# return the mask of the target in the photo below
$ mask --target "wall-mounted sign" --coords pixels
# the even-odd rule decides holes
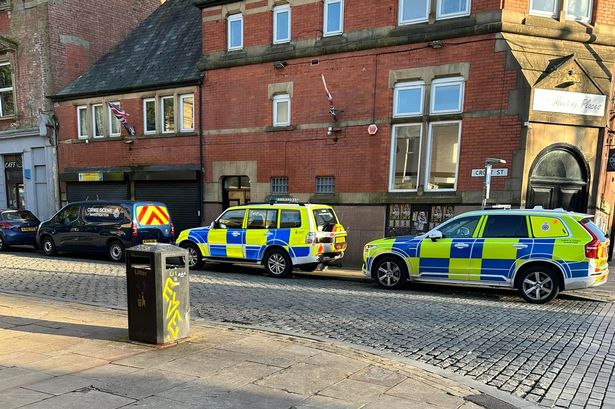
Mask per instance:
[[[103,177],[102,172],[81,172],[77,175],[79,176],[79,180],[80,182],[101,181],[103,180]]]
[[[561,91],[542,89],[534,89],[533,110],[538,111],[552,112],[594,116],[604,116],[606,101],[606,96],[602,95],[588,94],[573,92]]]
[[[491,171],[491,176],[505,177],[508,176],[509,169],[507,168],[492,168]],[[472,169],[471,174],[472,177],[484,177],[485,175],[485,170],[484,168],[481,168],[477,169]]]
[[[615,148],[610,148],[608,154],[607,168],[607,172],[615,172]]]
[[[4,155],[4,165],[5,169],[10,170],[15,170],[22,169],[22,159],[21,155]]]

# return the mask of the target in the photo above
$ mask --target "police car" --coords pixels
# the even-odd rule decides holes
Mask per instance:
[[[592,216],[558,210],[487,210],[464,213],[417,237],[398,237],[375,240],[365,245],[363,272],[384,288],[394,289],[399,288],[407,281],[515,288],[526,301],[532,303],[545,303],[556,297],[561,290],[578,289],[602,285],[608,280],[607,256],[609,243],[603,232],[592,222]]]
[[[321,264],[326,264],[342,258],[346,247],[346,233],[332,208],[326,205],[312,204],[284,203],[278,200],[265,204],[251,204],[229,208],[207,227],[194,228],[182,231],[176,241],[178,245],[188,250],[190,268],[197,269],[201,267],[204,261],[235,263],[259,263],[264,265],[267,272],[272,276],[285,277],[290,275],[294,267],[307,271],[313,271]]]

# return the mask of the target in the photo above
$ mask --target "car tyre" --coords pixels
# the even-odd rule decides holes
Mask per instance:
[[[53,240],[50,236],[44,236],[41,240],[41,248],[43,252],[46,256],[54,256],[58,253],[57,252],[55,244]]]
[[[188,265],[190,270],[197,270],[202,268],[204,263],[200,250],[196,244],[190,243],[182,243],[180,246],[188,251]]]
[[[119,262],[123,260],[125,255],[124,246],[120,241],[114,240],[109,243],[108,248],[108,255],[111,260],[117,262]]]
[[[408,279],[408,271],[406,265],[402,261],[402,260],[396,257],[385,256],[376,262],[372,269],[374,279],[379,286],[385,289],[399,289],[403,287]]]
[[[273,249],[266,253],[264,260],[264,265],[267,272],[270,276],[280,278],[290,277],[293,268],[292,261],[289,256],[286,252],[280,249]]]
[[[529,268],[521,273],[518,281],[517,288],[520,295],[526,302],[536,304],[543,304],[548,302],[555,298],[558,294],[560,289],[560,280],[556,272],[551,268],[547,266],[537,266]]]
[[[305,264],[298,266],[299,270],[303,271],[304,272],[314,272],[318,267],[319,263],[308,263],[310,264]]]

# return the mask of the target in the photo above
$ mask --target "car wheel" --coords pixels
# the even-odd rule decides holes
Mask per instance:
[[[386,289],[399,289],[405,284],[408,278],[408,274],[406,265],[402,261],[401,259],[394,257],[384,257],[375,264],[373,268],[373,277],[379,286]]]
[[[202,256],[200,250],[196,244],[190,243],[184,243],[180,246],[188,251],[188,263],[189,269],[194,270],[203,268],[203,261]]]
[[[319,263],[309,263],[311,264],[306,264],[298,266],[299,269],[304,272],[311,272],[315,271],[318,267]]]
[[[4,251],[8,249],[9,246],[8,245],[4,239],[3,235],[1,233],[0,236],[0,251]]]
[[[268,274],[274,277],[281,278],[290,276],[293,268],[291,259],[285,251],[278,249],[273,249],[268,252],[265,257],[264,262],[265,268]]]
[[[109,243],[108,250],[108,255],[111,260],[117,262],[122,261],[124,257],[124,247],[122,243],[118,241],[113,241]]]
[[[518,282],[518,290],[523,299],[529,303],[540,304],[547,303],[558,295],[560,287],[559,277],[551,268],[543,266],[537,266],[530,268],[522,273]]]
[[[54,242],[52,238],[48,236],[46,236],[42,238],[41,243],[41,247],[44,254],[48,256],[53,256],[57,254],[56,247]]]

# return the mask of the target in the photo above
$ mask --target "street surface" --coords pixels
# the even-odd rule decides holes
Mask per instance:
[[[220,322],[254,325],[343,341],[392,353],[443,368],[517,395],[546,407],[581,408],[615,408],[615,303],[582,300],[565,295],[549,304],[538,306],[525,303],[513,292],[498,290],[475,290],[450,287],[412,286],[400,291],[379,290],[373,283],[300,275],[286,281],[263,276],[264,270],[256,268],[208,265],[208,270],[191,274],[191,300],[193,316]],[[36,253],[19,251],[0,255],[0,289],[54,297],[66,300],[126,307],[125,275],[123,265],[90,258],[45,258]]]

